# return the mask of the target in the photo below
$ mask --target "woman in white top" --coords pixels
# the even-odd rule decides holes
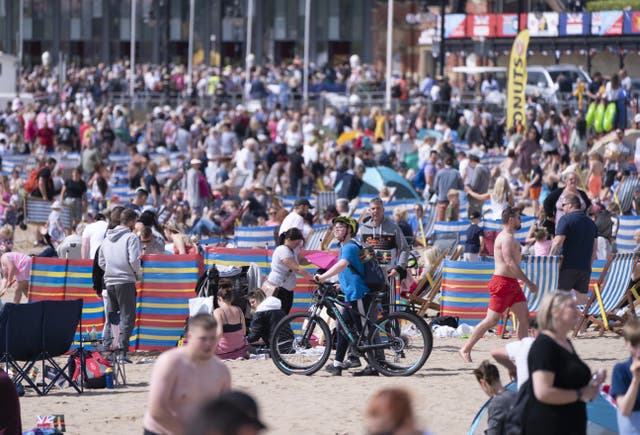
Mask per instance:
[[[497,178],[492,192],[490,193],[479,194],[468,189],[466,193],[476,199],[485,201],[490,199],[490,207],[491,211],[487,218],[494,220],[502,220],[502,213],[507,206],[513,206],[514,204],[512,191],[506,178],[501,176]]]
[[[293,294],[296,283],[296,274],[300,275],[313,281],[313,275],[301,267],[300,263],[307,264],[306,259],[300,255],[300,251],[304,243],[304,239],[302,233],[299,229],[294,227],[287,230],[284,234],[284,244],[277,247],[272,254],[271,270],[266,281],[276,286],[277,290],[273,296],[274,296],[281,300],[283,313],[288,314],[291,309],[293,301]]]

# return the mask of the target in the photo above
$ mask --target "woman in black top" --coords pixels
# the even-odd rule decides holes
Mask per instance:
[[[528,366],[534,394],[528,404],[523,425],[525,434],[563,435],[576,434],[585,434],[587,425],[586,402],[592,401],[598,394],[600,384],[605,380],[606,372],[598,371],[592,381],[590,369],[578,356],[567,336],[576,323],[578,315],[575,299],[570,293],[560,291],[546,295],[542,302],[537,318],[541,332],[533,343],[528,356]]]
[[[87,185],[81,177],[82,173],[82,167],[77,167],[73,169],[70,179],[66,179],[61,191],[61,195],[66,205],[70,207],[71,220],[74,228],[82,219],[87,207]]]

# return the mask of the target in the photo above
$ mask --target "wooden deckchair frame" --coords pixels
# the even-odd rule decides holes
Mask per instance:
[[[572,337],[576,338],[587,320],[599,326],[599,334],[602,335],[608,330],[620,335],[621,331],[619,324],[624,323],[626,317],[636,318],[635,306],[639,298],[638,291],[640,287],[639,280],[637,280],[628,285],[623,296],[614,308],[614,310],[622,307],[626,301],[629,308],[627,312],[624,316],[619,316],[614,312],[606,312],[603,305],[601,290],[610,267],[616,255],[612,254],[609,258],[597,282],[594,286],[594,292],[589,298],[582,311],[580,320],[574,329]],[[588,314],[594,302],[598,303],[602,319]],[[640,257],[635,256],[632,267],[632,271],[639,261]]]
[[[443,251],[436,260],[434,264],[421,280],[417,284],[416,288],[413,293],[407,294],[404,297],[411,303],[419,306],[418,313],[419,316],[424,316],[429,308],[438,311],[440,310],[440,304],[434,301],[435,297],[440,293],[442,282],[442,273],[436,274],[443,262],[447,257],[447,251]],[[459,244],[451,253],[450,260],[457,260],[465,247]]]

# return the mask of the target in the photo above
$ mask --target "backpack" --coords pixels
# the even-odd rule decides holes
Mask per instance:
[[[504,431],[503,433],[507,435],[519,435],[523,434],[524,422],[524,418],[526,414],[528,406],[534,395],[531,377],[519,388],[517,395],[516,400],[507,413],[506,418],[503,424]]]
[[[426,189],[425,170],[426,164],[424,164],[416,173],[413,178],[412,182],[415,189],[420,191]]]
[[[38,167],[38,168],[32,170],[28,177],[23,186],[26,194],[30,194],[34,192],[38,187],[38,175],[42,167]]]
[[[80,375],[81,365],[81,357],[84,361],[84,372],[83,376],[84,380],[84,387],[92,389],[100,389],[106,387],[106,378],[105,376],[106,370],[112,368],[112,364],[98,352],[82,351],[78,351],[69,357],[71,360],[69,367],[70,378],[74,381],[76,381]]]
[[[543,141],[548,142],[553,142],[555,138],[555,133],[553,128],[547,128],[543,130],[542,137]]]
[[[349,267],[362,278],[368,288],[372,291],[385,291],[388,287],[388,280],[385,273],[380,266],[376,258],[375,251],[370,246],[363,245],[356,241],[352,240],[359,249],[358,256],[364,267],[364,275],[359,272],[356,268],[350,265]]]

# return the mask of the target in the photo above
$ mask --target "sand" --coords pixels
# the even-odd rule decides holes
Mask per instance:
[[[355,378],[346,370],[341,377],[332,377],[321,371],[312,376],[286,376],[277,369],[271,360],[227,361],[231,370],[233,387],[250,393],[257,399],[263,421],[269,426],[268,435],[291,434],[363,434],[362,414],[368,399],[374,392],[384,387],[399,386],[411,391],[414,398],[414,408],[422,427],[440,435],[465,433],[478,410],[486,399],[471,372],[483,359],[490,358],[490,350],[508,342],[493,335],[488,335],[478,343],[473,353],[474,364],[465,364],[457,353],[465,339],[447,338],[435,339],[433,352],[423,368],[413,376],[396,378],[377,377]],[[35,426],[37,415],[64,414],[69,435],[100,434],[142,434],[142,418],[146,409],[150,374],[154,358],[146,354],[133,355],[134,363],[127,366],[128,385],[110,390],[87,390],[80,396],[70,389],[54,389],[47,397],[39,397],[30,389],[20,400],[24,430]],[[573,341],[578,353],[592,369],[605,368],[608,372],[608,380],[614,363],[626,358],[623,339],[608,333],[605,337],[586,336]],[[31,225],[28,231],[16,230],[16,250],[23,252],[39,252],[42,248],[33,248],[30,242],[34,229]],[[4,301],[12,300],[13,294],[3,296]],[[507,379],[507,372],[501,369],[503,380]]]
[[[287,376],[278,371],[271,360],[227,361],[232,373],[232,381],[235,388],[251,393],[258,400],[262,418],[269,427],[268,434],[363,434],[362,413],[369,396],[382,387],[400,386],[412,391],[416,413],[422,425],[437,434],[462,434],[466,432],[475,414],[486,399],[470,371],[484,359],[490,357],[489,352],[492,348],[504,345],[507,341],[491,335],[480,341],[473,353],[474,364],[465,364],[456,352],[465,340],[452,338],[436,339],[433,352],[424,367],[413,376],[397,378],[378,377],[354,378],[346,370],[341,377],[332,377],[321,371],[312,376]],[[38,397],[31,390],[21,399],[23,428],[35,426],[36,416],[46,414],[65,414],[68,434],[142,434],[142,418],[146,408],[148,384],[152,362],[148,355],[137,355],[133,358],[140,363],[127,365],[128,386],[109,390],[86,390],[81,396],[68,389],[55,389],[46,397]],[[601,337],[584,337],[573,341],[578,353],[592,369],[607,368],[609,380],[614,363],[627,357],[622,339],[612,335]],[[507,377],[506,370],[501,370],[503,380]]]

